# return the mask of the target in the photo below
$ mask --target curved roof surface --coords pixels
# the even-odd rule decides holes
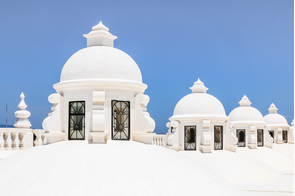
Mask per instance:
[[[73,80],[92,80],[90,79],[99,80],[117,80],[130,81],[140,83],[142,82],[142,77],[141,72],[135,61],[126,53],[118,49],[112,47],[104,46],[92,46],[80,50],[71,56],[65,64],[62,70],[60,78],[61,82]]]
[[[177,104],[174,110],[173,116],[188,116],[186,117],[195,116],[210,116],[214,117],[215,116],[226,117],[226,114],[224,108],[222,104],[218,99],[211,95],[206,93],[193,93],[188,95],[187,95],[180,100]]]
[[[133,142],[108,141],[107,145],[95,144],[89,144],[83,141],[67,141],[38,147],[22,151],[12,156],[6,158],[0,161],[0,195],[19,195],[20,191],[24,195],[98,195],[141,195],[192,195],[196,193],[203,195],[240,195],[238,191],[225,181],[224,179],[201,163],[187,156],[159,146],[149,145]]]

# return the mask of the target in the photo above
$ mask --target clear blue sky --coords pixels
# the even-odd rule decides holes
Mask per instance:
[[[91,27],[102,21],[118,39],[115,42],[115,47],[124,51],[136,61],[141,70],[144,83],[149,86],[145,93],[151,97],[148,109],[151,116],[156,122],[156,132],[164,134],[167,130],[165,125],[173,113],[174,107],[181,98],[191,92],[190,88],[199,77],[209,89],[207,92],[218,98],[223,104],[227,115],[236,107],[243,96],[247,95],[255,108],[259,110],[264,115],[268,114],[268,109],[271,103],[276,104],[279,113],[286,117],[289,123],[294,119],[294,4],[292,0],[199,0],[193,1],[189,0],[177,1],[166,0],[148,1],[99,1],[95,0],[73,1],[49,0],[51,1],[13,0],[0,0],[0,65],[1,69],[0,80],[0,124],[5,124],[5,104],[8,103],[8,124],[15,124],[14,112],[18,109],[19,95],[24,92],[28,110],[32,113],[30,120],[34,128],[42,128],[42,120],[47,117],[52,105],[47,100],[48,96],[55,92],[52,85],[58,82],[63,65],[72,54],[86,46],[86,40],[82,35],[91,31]]]

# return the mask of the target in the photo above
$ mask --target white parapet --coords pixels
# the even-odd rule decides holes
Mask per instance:
[[[23,128],[0,128],[0,149],[11,150],[21,150],[33,147],[33,136],[32,131],[31,129]]]

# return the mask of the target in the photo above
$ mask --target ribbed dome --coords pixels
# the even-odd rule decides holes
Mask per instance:
[[[226,114],[224,108],[222,104],[218,99],[211,95],[206,93],[207,89],[204,85],[199,79],[197,82],[195,82],[193,87],[191,87],[192,93],[182,98],[177,104],[174,110],[173,117],[206,117],[226,117]]]
[[[92,46],[80,50],[70,57],[64,66],[61,73],[60,81],[79,80],[90,79],[113,80],[121,80],[137,82],[142,83],[142,77],[141,72],[135,61],[126,53],[118,49],[112,47],[104,46]]]
[[[245,95],[240,102],[240,107],[238,107],[231,111],[229,115],[230,121],[247,122],[251,121],[252,122],[260,122],[265,123],[263,117],[263,116],[260,112],[260,111],[255,108],[250,106],[251,104],[251,103],[247,97]]]

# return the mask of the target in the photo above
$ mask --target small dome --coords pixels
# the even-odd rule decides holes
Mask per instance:
[[[201,82],[198,78],[198,81],[194,83],[194,87],[191,87],[192,93],[182,98],[177,104],[174,110],[173,117],[226,117],[226,114],[224,108],[222,104],[218,99],[211,95],[206,93],[206,92],[208,88],[205,87],[203,82]]]
[[[263,116],[260,112],[260,111],[253,107],[251,107],[251,103],[247,96],[245,95],[239,103],[240,105],[240,107],[238,107],[231,111],[229,115],[230,121],[232,122],[236,121],[241,122],[247,122],[249,121],[254,122],[265,123],[263,117]]]
[[[277,115],[277,110],[278,110],[274,104],[272,103],[270,106],[269,110],[269,114],[268,114],[265,116],[264,117],[265,122],[269,125],[276,125],[289,126],[287,120],[282,115],[278,114]]]
[[[142,83],[142,77],[141,72],[135,61],[126,53],[118,49],[112,47],[104,46],[92,46],[80,50],[71,56],[65,64],[62,70],[60,80],[61,82],[65,81],[74,80],[94,79],[105,80],[121,80]]]

